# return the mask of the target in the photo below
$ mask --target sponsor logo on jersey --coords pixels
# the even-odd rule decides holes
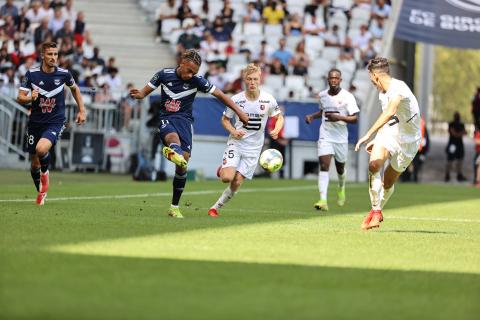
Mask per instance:
[[[242,104],[246,102],[246,100],[242,100],[235,102],[238,104]]]
[[[169,112],[175,112],[179,111],[179,110],[181,106],[181,101],[179,100],[167,100],[165,103],[165,109]]]
[[[55,106],[56,99],[54,98],[40,98],[40,100],[39,107],[41,108],[41,112],[44,113],[51,113],[53,109]]]
[[[59,84],[60,86],[61,80],[59,79],[55,79],[54,82],[54,84],[58,86]]]
[[[259,100],[259,103],[263,103],[267,104],[271,102],[268,100]]]

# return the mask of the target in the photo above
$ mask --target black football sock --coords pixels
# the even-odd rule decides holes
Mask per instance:
[[[40,157],[41,172],[44,173],[46,173],[48,171],[50,160],[50,155],[48,151],[43,157]]]
[[[31,176],[35,185],[37,192],[39,191],[40,183],[40,168],[31,168]]]
[[[187,174],[185,173],[182,175],[176,173],[174,178],[173,181],[173,193],[172,200],[171,204],[175,206],[179,206],[178,205],[186,183],[186,178]]]

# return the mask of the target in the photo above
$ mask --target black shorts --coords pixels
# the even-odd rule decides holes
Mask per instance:
[[[464,158],[464,149],[463,145],[457,144],[448,144],[446,148],[447,158],[448,161],[459,160],[460,160]]]
[[[45,138],[52,142],[53,147],[61,137],[63,131],[64,131],[65,127],[64,123],[56,124],[35,124],[29,123],[27,127],[26,137],[26,143],[27,149],[30,154],[36,154],[36,146],[38,142],[41,138]]]

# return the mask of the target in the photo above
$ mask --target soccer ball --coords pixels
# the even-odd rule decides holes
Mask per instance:
[[[263,151],[259,159],[259,163],[262,168],[271,173],[277,171],[282,167],[283,163],[283,157],[281,153],[277,150],[275,149],[268,149],[264,151]]]

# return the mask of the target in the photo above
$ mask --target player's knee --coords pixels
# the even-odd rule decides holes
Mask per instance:
[[[221,177],[221,181],[224,183],[231,183],[233,179],[232,178],[232,177],[226,175],[222,175]]]
[[[373,160],[369,162],[369,171],[372,172],[377,172],[381,169],[382,165],[381,161],[375,160]]]
[[[40,157],[42,157],[43,156],[49,152],[49,147],[45,145],[37,145],[35,150],[37,155]]]
[[[329,171],[329,166],[323,163],[320,163],[320,171]]]

